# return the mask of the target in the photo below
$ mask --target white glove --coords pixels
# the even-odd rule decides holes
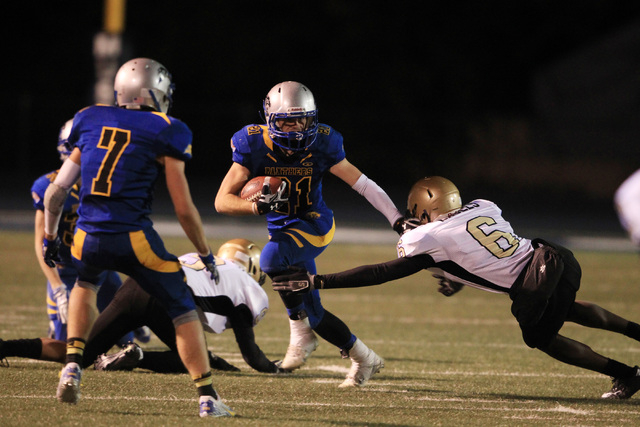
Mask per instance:
[[[68,314],[68,293],[67,288],[63,283],[53,291],[53,296],[57,306],[58,318],[61,323],[67,324]]]

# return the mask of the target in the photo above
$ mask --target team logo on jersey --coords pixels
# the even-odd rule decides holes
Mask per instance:
[[[320,218],[321,216],[319,213],[315,212],[312,211],[305,214],[305,219],[312,220]]]

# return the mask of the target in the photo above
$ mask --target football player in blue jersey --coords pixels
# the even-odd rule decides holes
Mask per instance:
[[[232,136],[231,143],[233,162],[221,184],[215,200],[217,212],[230,215],[265,215],[270,239],[263,249],[261,263],[262,270],[272,277],[284,272],[291,266],[299,266],[313,274],[316,270],[315,260],[331,242],[335,229],[333,213],[324,202],[322,194],[322,179],[327,171],[338,177],[367,199],[374,207],[384,215],[396,231],[405,223],[403,217],[385,192],[346,159],[342,135],[331,127],[318,121],[318,112],[312,92],[302,83],[287,81],[275,85],[268,93],[263,103],[266,125],[253,124],[246,126]],[[352,360],[351,369],[341,387],[361,386],[384,366],[384,361],[353,334],[345,323],[322,306],[318,291],[303,295],[281,295],[290,319],[290,343],[281,365],[286,371],[300,368],[318,344],[315,333],[340,349],[342,356]],[[266,186],[259,200],[251,203],[237,196],[247,181],[255,176],[276,176],[284,182],[273,195]]]
[[[234,416],[234,412],[225,405],[214,390],[202,325],[198,318],[193,298],[185,283],[185,277],[177,257],[167,251],[150,218],[154,186],[163,171],[167,187],[180,224],[212,276],[217,276],[213,255],[206,240],[200,215],[192,200],[185,172],[185,162],[191,159],[192,132],[183,122],[168,115],[174,89],[172,76],[162,64],[147,58],[136,58],[125,63],[117,72],[114,84],[115,106],[93,105],[76,112],[68,141],[74,148],[55,179],[47,188],[44,198],[44,224],[43,257],[50,266],[57,260],[60,243],[57,232],[63,205],[72,186],[81,177],[78,216],[71,253],[74,264],[78,271],[78,279],[70,294],[66,364],[61,373],[56,395],[61,402],[75,403],[79,400],[84,348],[96,316],[96,294],[99,287],[99,275],[105,270],[116,270],[131,277],[146,291],[157,298],[166,309],[175,326],[178,351],[196,385],[200,399],[200,416]]]
[[[44,261],[42,254],[42,245],[44,230],[44,210],[43,199],[47,186],[57,177],[57,170],[48,173],[36,179],[31,188],[31,193],[35,210],[35,245],[36,255],[41,269],[47,280],[47,313],[49,317],[49,338],[66,341],[67,333],[68,292],[74,285],[78,274],[72,263],[70,250],[77,217],[77,210],[79,199],[79,181],[72,186],[63,206],[58,232],[61,243],[58,255],[60,260],[55,267],[49,267]],[[104,271],[100,278],[101,283],[97,298],[97,307],[100,312],[107,306],[122,283],[119,275],[114,271]],[[72,147],[69,146],[68,138],[74,119],[69,119],[59,131],[57,149],[62,162],[70,155]],[[118,342],[121,346],[134,339],[134,332],[129,332]]]

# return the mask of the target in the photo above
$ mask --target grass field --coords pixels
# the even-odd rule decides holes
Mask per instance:
[[[215,373],[214,385],[224,399],[240,416],[233,419],[199,420],[195,392],[188,375],[162,375],[140,370],[132,372],[108,372],[84,371],[82,400],[77,406],[58,404],[54,398],[60,364],[11,358],[9,368],[0,368],[0,426],[27,425],[91,425],[166,426],[214,424],[242,426],[437,426],[601,426],[640,425],[640,395],[621,402],[602,401],[599,396],[611,386],[609,378],[557,362],[545,355],[523,345],[518,326],[509,311],[509,297],[468,289],[449,299],[437,293],[434,279],[426,272],[390,284],[351,290],[329,290],[322,293],[325,307],[343,319],[359,337],[386,360],[386,366],[366,387],[356,390],[337,389],[349,368],[349,361],[340,359],[338,351],[324,340],[303,369],[282,377],[253,372],[242,360],[231,332],[208,336],[209,348],[243,370],[239,373]],[[0,337],[5,339],[43,336],[47,326],[44,303],[44,279],[36,264],[31,232],[1,231],[0,238]],[[633,253],[575,252],[583,267],[583,284],[578,297],[595,302],[627,318],[640,321],[640,259]],[[330,272],[394,258],[393,242],[386,246],[334,244],[318,259],[319,272]],[[563,334],[587,343],[595,350],[631,365],[640,364],[640,343],[615,334],[566,324]],[[282,358],[288,342],[288,324],[281,301],[266,285],[272,308],[256,329],[257,342],[271,359]],[[166,238],[167,247],[176,254],[192,250],[185,239]],[[155,339],[142,347],[157,347],[161,344]]]

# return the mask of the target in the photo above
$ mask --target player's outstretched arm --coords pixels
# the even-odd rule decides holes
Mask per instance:
[[[365,197],[369,203],[385,216],[392,227],[396,228],[398,220],[402,219],[403,215],[399,211],[385,191],[353,165],[346,159],[346,158],[330,168],[330,172],[345,182],[361,195]]]
[[[411,275],[426,268],[433,266],[433,259],[427,255],[419,255],[414,257],[400,258],[383,263],[362,266],[338,273],[315,275],[310,275],[305,271],[293,267],[284,275],[274,277],[272,284],[273,290],[288,292],[308,292],[314,289],[349,288],[379,285],[387,282]]]

